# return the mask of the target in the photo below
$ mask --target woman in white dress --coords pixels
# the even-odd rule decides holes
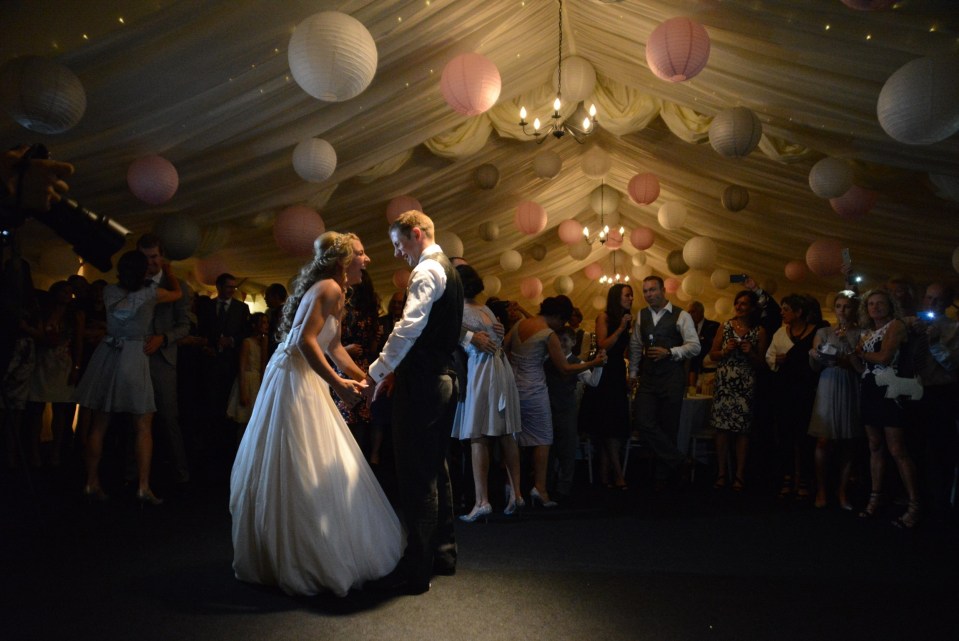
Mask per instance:
[[[351,359],[340,341],[339,321],[344,307],[346,286],[360,282],[361,272],[370,261],[356,235],[328,232],[316,239],[314,259],[297,276],[293,294],[286,302],[280,332],[287,335],[270,360],[232,470],[230,501],[235,574],[240,580],[278,586],[287,594],[310,595],[330,591],[339,596],[393,570],[401,555],[404,541],[400,523],[331,397],[330,388],[344,401],[355,403],[362,399],[364,374]],[[328,362],[327,355],[351,378],[340,378]]]

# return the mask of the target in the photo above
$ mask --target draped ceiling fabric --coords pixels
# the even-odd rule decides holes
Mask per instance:
[[[583,275],[583,267],[596,260],[611,271],[612,255],[597,242],[586,260],[571,259],[555,228],[569,217],[596,229],[588,196],[601,182],[584,176],[578,160],[591,145],[601,145],[614,159],[605,183],[623,192],[620,225],[653,227],[657,241],[646,253],[652,272],[669,277],[665,257],[693,236],[709,236],[718,245],[718,267],[778,281],[779,296],[793,290],[825,295],[843,284],[837,278],[788,283],[782,270],[820,236],[836,237],[849,248],[857,270],[873,283],[900,272],[921,280],[955,277],[950,257],[959,243],[958,204],[935,195],[959,181],[959,137],[920,147],[895,142],[878,125],[875,102],[887,77],[911,59],[959,50],[959,17],[951,0],[903,0],[884,11],[856,11],[835,0],[566,0],[563,52],[590,60],[599,78],[593,96],[600,126],[587,145],[549,138],[542,147],[528,141],[517,125],[519,105],[547,121],[556,59],[557,5],[553,0],[129,0],[74,2],[34,0],[5,3],[0,62],[21,54],[51,55],[78,75],[87,90],[87,113],[74,129],[54,137],[31,133],[2,115],[1,143],[43,142],[56,157],[76,163],[72,192],[89,209],[114,217],[140,235],[165,215],[186,214],[204,231],[197,254],[174,267],[189,279],[199,258],[215,252],[253,292],[272,282],[288,283],[302,262],[275,247],[271,226],[276,211],[296,203],[318,207],[328,229],[357,231],[373,260],[369,271],[382,298],[390,296],[392,273],[404,265],[393,258],[386,232],[385,204],[402,193],[414,196],[442,230],[455,232],[464,242],[466,256],[481,274],[500,277],[503,297],[521,299],[520,280],[538,276],[551,296],[555,279],[566,274],[574,280],[573,300],[592,318],[592,301],[606,289]],[[345,12],[360,20],[374,36],[380,57],[376,77],[364,93],[344,103],[324,103],[311,98],[292,80],[286,55],[293,26],[321,9]],[[705,70],[685,83],[657,79],[646,65],[645,44],[654,27],[675,16],[688,16],[706,27],[713,47]],[[463,52],[479,52],[497,64],[504,85],[497,106],[472,119],[456,114],[443,100],[438,82],[446,62]],[[879,191],[878,204],[860,221],[842,220],[808,188],[810,166],[828,154],[853,165],[858,185]],[[744,159],[723,158],[708,145],[708,125],[718,112],[739,105],[756,112],[765,130],[760,146]],[[150,207],[132,197],[124,179],[130,162],[149,153],[169,159],[179,171],[179,191],[165,205]],[[319,136],[334,145],[339,165],[325,184],[306,183],[293,171],[291,155],[298,141]],[[516,203],[534,200],[548,211],[548,227],[536,237],[524,236],[513,225]],[[658,175],[662,190],[657,202],[639,207],[625,195],[627,182],[639,171]],[[32,221],[19,234],[25,254],[39,271],[39,253],[64,242]],[[668,232],[657,224],[657,209],[670,200],[683,202],[690,212],[684,228]],[[563,158],[562,173],[549,181],[534,176],[532,158],[546,148]],[[736,214],[722,208],[719,197],[730,183],[749,189],[749,206]],[[489,191],[476,187],[472,171],[486,162],[499,168],[500,183]],[[498,256],[509,248],[525,255],[522,270],[504,274]],[[488,220],[497,222],[502,233],[496,241],[481,240],[478,226]],[[701,298],[712,316],[712,302],[734,292],[707,287]],[[616,259],[619,271],[628,271],[633,250],[627,241]],[[531,247],[546,246],[546,258],[533,260]],[[46,283],[65,274],[37,274]]]

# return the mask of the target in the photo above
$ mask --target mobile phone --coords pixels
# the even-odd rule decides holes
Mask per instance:
[[[731,274],[729,277],[729,283],[744,283],[747,278],[747,274]]]
[[[843,265],[848,267],[852,264],[850,251],[849,248],[843,248],[841,252],[842,260]]]
[[[935,320],[936,316],[936,313],[932,311],[927,311],[922,313],[923,317],[929,320]]]

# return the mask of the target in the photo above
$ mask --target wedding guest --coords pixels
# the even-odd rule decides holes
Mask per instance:
[[[268,358],[269,317],[264,313],[258,312],[250,316],[251,335],[244,339],[241,345],[239,371],[229,398],[227,414],[230,418],[241,426],[237,437],[241,439],[258,394]]]
[[[705,318],[705,309],[703,303],[699,301],[693,301],[688,305],[687,310],[694,323],[701,347],[699,354],[689,360],[688,386],[701,391],[708,377],[709,387],[715,372],[715,365],[711,360],[707,360],[715,336],[720,327],[719,323]]]
[[[275,351],[279,343],[278,334],[279,326],[282,321],[283,307],[288,295],[286,287],[279,283],[272,283],[266,289],[264,293],[264,297],[267,307],[266,313],[268,318],[269,325],[268,338],[268,351],[267,358],[269,358]]]

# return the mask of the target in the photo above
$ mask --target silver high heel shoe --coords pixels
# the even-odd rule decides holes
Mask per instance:
[[[136,498],[139,503],[141,508],[146,505],[153,506],[158,506],[163,504],[163,499],[158,498],[151,490],[138,490],[136,494]]]
[[[468,514],[459,516],[459,519],[464,522],[472,523],[482,517],[485,522],[488,516],[492,513],[492,506],[488,503],[481,506],[475,506],[473,510]]]
[[[511,516],[515,515],[527,506],[525,502],[522,498],[515,498],[515,499],[511,497],[504,511],[504,516]]]
[[[544,499],[535,487],[531,489],[530,496],[531,502],[534,507],[538,504],[545,508],[553,508],[558,507],[558,503],[550,499]]]

